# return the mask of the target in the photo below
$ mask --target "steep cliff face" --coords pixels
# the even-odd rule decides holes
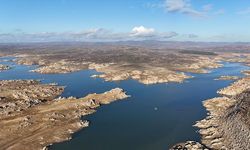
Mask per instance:
[[[238,149],[245,150],[243,149],[249,150],[250,148],[250,90],[248,90],[232,98],[235,100],[235,105],[234,105],[227,109],[227,110],[223,116],[221,117],[221,121],[222,125],[218,127],[220,128],[219,129],[223,135],[222,136],[224,137],[225,141],[225,145],[226,145],[228,149]]]

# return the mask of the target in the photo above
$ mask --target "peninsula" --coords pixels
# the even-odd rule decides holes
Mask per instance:
[[[236,80],[240,78],[237,76],[222,76],[216,79],[214,80]]]
[[[0,144],[1,149],[5,149],[18,150],[23,149],[27,150],[42,149],[51,144],[64,141],[69,139],[73,133],[89,125],[89,122],[85,120],[80,120],[81,116],[87,115],[96,112],[95,107],[96,108],[103,104],[108,104],[114,101],[124,99],[128,97],[122,89],[118,88],[113,89],[104,93],[98,94],[94,93],[78,99],[73,97],[65,98],[58,97],[63,91],[63,87],[52,85],[54,84],[42,84],[38,81],[34,80],[2,80],[0,83],[0,127],[1,125]]]

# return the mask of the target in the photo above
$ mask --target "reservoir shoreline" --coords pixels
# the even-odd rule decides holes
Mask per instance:
[[[51,149],[54,149],[55,147],[53,145]],[[169,83],[169,85],[175,84],[173,83]],[[187,80],[183,82],[188,82],[189,80]],[[196,80],[195,78],[191,80]],[[99,81],[99,79],[94,79],[97,80]],[[125,80],[124,84],[126,82]],[[154,86],[153,84],[152,88]],[[134,95],[132,94],[131,94],[132,96]],[[193,81],[190,81],[190,83],[191,82]],[[181,83],[184,84],[186,83]],[[126,88],[125,90],[127,91]],[[157,84],[156,86],[158,86]],[[57,143],[56,145],[58,145]],[[198,76],[199,76],[199,75],[198,74]],[[112,84],[112,83],[111,82],[111,84]],[[119,84],[119,83],[118,82],[118,84]],[[130,92],[129,93],[130,95]],[[83,133],[84,135],[84,132]],[[169,144],[169,146],[170,146],[170,145]]]

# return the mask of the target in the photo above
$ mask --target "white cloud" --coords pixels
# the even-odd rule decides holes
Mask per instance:
[[[145,39],[150,40],[150,39],[153,40],[164,40],[174,37],[178,35],[178,33],[174,32],[158,32],[153,28],[147,28],[143,26],[137,26],[135,27],[134,27],[130,33],[130,37],[133,37],[135,39],[141,39],[141,40]]]
[[[236,13],[242,15],[246,15],[250,14],[250,7],[249,7],[244,10],[242,10],[240,11]]]
[[[7,33],[3,34],[5,33],[0,34],[0,41],[3,42],[33,42],[54,41],[113,41],[140,40],[166,40],[173,37],[177,36],[178,34],[174,32],[157,32],[155,29],[151,28],[147,28],[143,26],[137,26],[133,28],[132,28],[130,32],[114,32],[114,31],[101,28],[91,29],[79,32],[49,32],[31,33],[19,32]]]
[[[177,12],[190,15],[195,16],[201,17],[204,16],[204,13],[200,11],[195,10],[192,6],[189,0],[165,0],[165,8],[167,12]]]
[[[147,28],[143,26],[137,26],[139,27],[135,27],[132,29],[131,36],[143,36],[141,37],[145,36],[149,37],[147,36],[153,36],[155,32],[155,29],[151,28]]]

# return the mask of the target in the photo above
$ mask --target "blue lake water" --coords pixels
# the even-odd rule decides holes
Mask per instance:
[[[74,134],[72,140],[55,144],[49,148],[55,150],[165,150],[176,143],[189,140],[193,140],[200,141],[200,137],[197,131],[198,129],[192,126],[196,121],[204,118],[207,112],[202,105],[202,101],[217,96],[216,91],[221,88],[228,86],[233,81],[219,81],[213,80],[223,75],[236,75],[241,76],[240,71],[245,70],[249,68],[239,63],[223,63],[224,67],[212,70],[209,74],[190,74],[195,77],[187,80],[181,84],[175,83],[148,85],[144,85],[133,80],[129,80],[118,82],[106,82],[102,79],[91,78],[90,76],[97,73],[93,70],[89,70],[65,74],[41,74],[28,72],[37,66],[30,66],[18,65],[12,62],[3,60],[10,60],[14,58],[10,57],[0,58],[0,64],[7,64],[11,66],[11,70],[0,72],[0,80],[8,79],[41,79],[43,83],[49,83],[54,82],[67,87],[61,96],[67,97],[69,96],[82,97],[90,93],[99,93],[107,91],[117,87],[123,88],[131,97],[124,100],[115,102],[111,104],[102,106],[98,108],[97,112],[91,115],[82,118],[90,121],[90,126]]]

